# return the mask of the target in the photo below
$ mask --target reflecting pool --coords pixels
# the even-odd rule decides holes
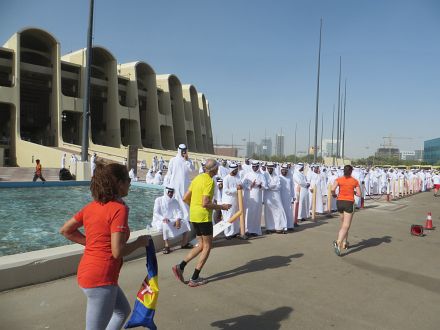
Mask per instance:
[[[24,188],[0,188],[0,256],[8,255],[38,250],[70,244],[72,243],[59,234],[59,229],[65,221],[70,218],[86,204],[92,200],[89,186],[75,186],[71,187],[46,187]],[[129,194],[124,199],[130,209],[129,218],[129,224],[131,231],[143,229],[151,223],[155,197],[163,195],[163,191],[159,189],[131,186]]]

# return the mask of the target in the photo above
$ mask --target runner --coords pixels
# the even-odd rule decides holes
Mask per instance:
[[[358,181],[351,176],[353,169],[352,165],[344,165],[344,175],[335,180],[331,190],[333,197],[337,198],[337,209],[340,214],[341,226],[337,240],[333,242],[335,252],[339,257],[341,253],[341,248],[348,249],[348,244],[347,239],[353,216],[354,208],[354,198],[355,194],[354,192],[356,189],[356,196],[361,196],[361,193]],[[336,195],[336,190],[339,186],[339,195]]]

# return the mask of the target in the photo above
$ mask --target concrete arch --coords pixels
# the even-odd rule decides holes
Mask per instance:
[[[149,148],[162,149],[160,133],[157,98],[156,87],[156,74],[153,68],[147,62],[140,61],[133,62],[119,65],[118,74],[130,79],[131,83],[131,87],[127,92],[128,103],[135,112],[135,116],[132,115],[130,119],[134,126],[133,120],[137,121],[136,126],[137,134],[139,134],[140,143],[139,146]]]
[[[47,146],[57,146],[60,121],[59,107],[60,101],[59,91],[60,85],[60,63],[59,59],[60,47],[56,38],[48,32],[40,28],[29,27],[21,30],[17,34],[17,61],[20,67],[17,71],[17,76],[19,76],[19,106],[21,118],[17,120],[21,139]]]
[[[212,143],[209,142],[212,141],[212,134],[210,122],[208,115],[208,107],[206,98],[204,94],[199,92],[198,96],[199,100],[200,114],[201,118],[202,138],[204,144],[205,150],[205,152],[209,153],[213,153],[213,147]]]
[[[200,112],[199,107],[197,90],[194,85],[188,84],[182,86],[183,96],[186,101],[190,106],[193,119],[194,137],[195,135],[196,151],[202,153],[206,151],[203,144],[201,128]]]
[[[214,154],[213,137],[211,121],[211,112],[210,107],[209,100],[206,100],[207,112],[206,111],[207,119],[207,130],[208,148],[209,146],[208,151],[209,153]]]
[[[182,141],[182,132],[181,125],[182,127],[183,101],[181,87],[181,83],[177,76],[172,74],[157,75],[157,88],[159,109],[160,125],[162,144],[165,149],[172,150],[176,149],[176,143],[185,143],[186,139]]]
[[[119,148],[121,145],[120,120],[120,116],[114,115],[118,113],[118,90],[117,67],[116,59],[110,51],[103,46],[92,46],[90,98],[90,136],[93,144],[108,146]],[[83,54],[85,59],[86,52],[83,48]],[[85,74],[83,80],[85,83]]]

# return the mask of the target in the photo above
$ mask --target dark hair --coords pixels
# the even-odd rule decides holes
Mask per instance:
[[[344,176],[348,177],[351,176],[353,169],[354,168],[350,165],[345,165],[343,170],[344,174]]]
[[[117,199],[119,196],[119,185],[120,181],[128,180],[129,177],[127,168],[123,165],[115,163],[105,165],[102,161],[97,161],[93,176],[91,180],[90,189],[92,196],[94,200],[104,204],[110,201]]]

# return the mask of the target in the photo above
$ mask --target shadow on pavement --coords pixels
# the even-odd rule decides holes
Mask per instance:
[[[293,259],[302,257],[304,253],[298,253],[293,255],[287,256],[272,256],[254,260],[250,261],[244,265],[227,271],[216,274],[208,278],[209,282],[213,282],[226,279],[237,276],[247,273],[288,266]]]
[[[427,290],[431,292],[435,292],[436,294],[440,294],[440,279],[415,273],[397,269],[385,266],[376,265],[359,260],[353,259],[346,259],[347,262],[352,265],[391,279],[413,285]]]
[[[392,237],[390,236],[384,236],[380,238],[370,238],[353,245],[350,245],[349,249],[343,256],[358,252],[366,248],[374,247],[379,245],[383,243],[390,243]]]
[[[301,231],[323,225],[329,223],[325,220],[328,220],[332,218],[327,218],[325,219],[319,219],[316,221],[312,221],[300,222],[299,226],[297,227],[295,227],[295,232],[299,232]]]
[[[266,330],[275,330],[281,328],[281,321],[289,318],[289,314],[293,312],[293,308],[284,306],[286,307],[280,307],[270,311],[264,312],[259,315],[245,315],[223,320],[216,321],[210,324],[212,325],[210,326],[221,329],[236,330],[242,329],[245,330],[253,329]]]

